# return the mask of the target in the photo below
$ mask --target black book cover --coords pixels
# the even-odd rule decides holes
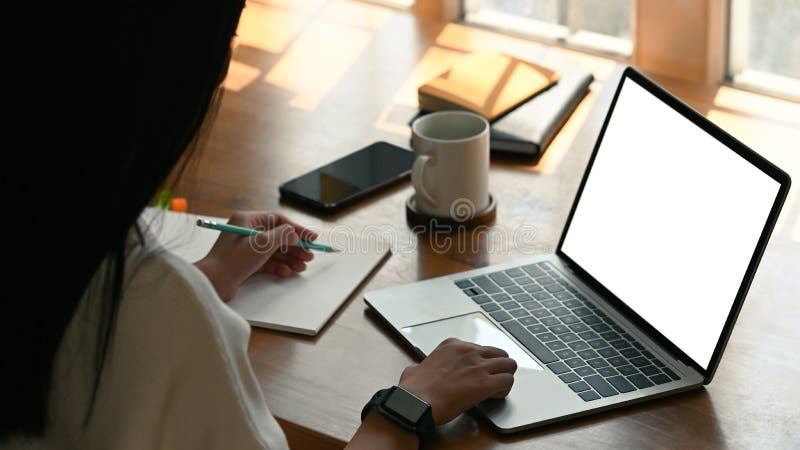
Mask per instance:
[[[561,78],[555,85],[526,102],[491,124],[491,151],[496,152],[506,152],[528,156],[537,160],[547,147],[588,91],[590,85],[594,78],[590,72],[579,69],[560,69]]]

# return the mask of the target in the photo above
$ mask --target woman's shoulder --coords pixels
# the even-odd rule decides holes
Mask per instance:
[[[232,442],[228,432],[238,435],[234,440],[236,448],[285,448],[282,434],[266,406],[247,358],[247,350],[250,328],[246,321],[224,304],[205,275],[191,263],[163,248],[145,251],[132,262],[124,297],[120,305],[118,329],[115,338],[119,338],[111,366],[122,367],[125,374],[111,374],[118,386],[128,386],[146,379],[150,390],[157,393],[154,398],[170,398],[170,408],[162,413],[162,420],[179,427],[190,418],[189,423],[220,423],[219,430],[207,430],[202,440],[215,440],[218,436],[225,442]],[[153,424],[141,418],[143,428]],[[175,383],[179,383],[181,395],[176,394]],[[124,361],[116,359],[124,354]]]
[[[123,298],[120,307],[120,314],[146,315],[150,321],[154,315],[160,315],[175,321],[183,322],[188,321],[204,323],[207,327],[218,328],[228,328],[232,327],[249,330],[246,322],[222,302],[208,278],[193,264],[159,245],[147,244],[128,258]]]

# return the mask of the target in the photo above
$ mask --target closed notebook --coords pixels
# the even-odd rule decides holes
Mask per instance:
[[[339,308],[384,259],[389,253],[388,243],[353,233],[338,235],[334,242],[328,232],[322,230],[319,241],[339,247],[340,253],[314,253],[314,260],[308,263],[306,271],[287,278],[266,274],[255,275],[245,282],[228,305],[253,326],[308,335],[316,335]],[[195,225],[196,219],[201,218],[225,223],[227,219],[156,210],[151,208],[146,210],[143,216],[161,244],[174,253],[190,262],[195,262],[206,255],[219,235],[219,231],[200,228]]]
[[[539,158],[588,91],[594,78],[590,72],[576,68],[560,69],[561,77],[556,85],[526,102],[491,124],[491,151],[496,152],[508,152],[527,156],[533,159]]]
[[[434,111],[460,109],[472,111],[481,115],[491,122],[552,85],[559,79],[559,74],[539,65],[497,52],[478,52],[464,57],[449,69],[418,88],[419,105],[422,110]]]

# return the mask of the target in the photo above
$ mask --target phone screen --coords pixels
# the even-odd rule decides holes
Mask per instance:
[[[361,195],[409,175],[414,159],[413,152],[385,142],[377,142],[283,184],[280,192],[309,201],[319,207],[334,208]]]

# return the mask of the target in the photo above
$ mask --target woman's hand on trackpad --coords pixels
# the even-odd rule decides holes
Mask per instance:
[[[463,412],[488,398],[503,398],[508,395],[513,385],[517,364],[504,350],[494,347],[477,345],[452,338],[443,341],[427,358],[417,365],[406,368],[401,375],[399,385],[431,404],[434,420],[437,425],[447,423]]]

